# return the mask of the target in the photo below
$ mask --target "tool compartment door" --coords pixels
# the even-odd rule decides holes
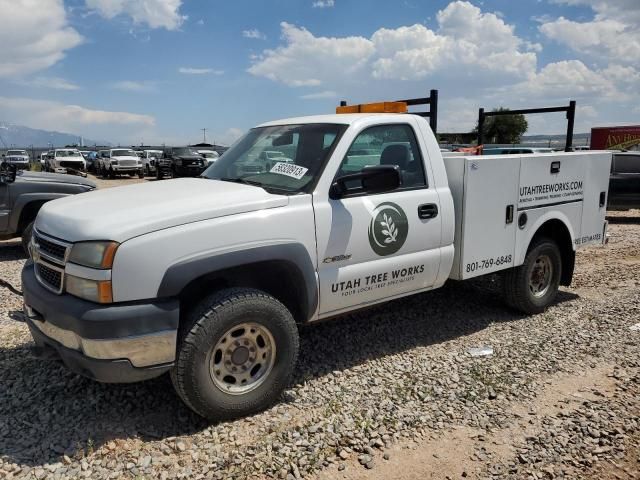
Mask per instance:
[[[465,157],[465,170],[461,233],[461,241],[457,243],[461,249],[458,278],[467,279],[511,267],[514,263],[515,241],[517,225],[516,216],[520,170],[520,157],[513,155],[499,155],[495,156]],[[508,219],[508,210],[512,213]]]
[[[574,240],[576,248],[590,244],[602,244],[605,240],[605,220],[612,155],[610,152],[585,152],[580,159],[581,163],[585,165],[584,180],[584,199],[583,203],[581,237]]]

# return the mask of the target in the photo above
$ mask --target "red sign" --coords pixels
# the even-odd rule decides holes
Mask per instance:
[[[608,127],[599,127],[591,129],[591,135],[590,148],[593,150],[624,150],[640,144],[640,125],[634,126]]]

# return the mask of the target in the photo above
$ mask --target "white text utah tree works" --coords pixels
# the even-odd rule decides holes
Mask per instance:
[[[367,306],[440,287],[450,278],[460,280],[500,271],[504,279],[506,304],[527,313],[539,313],[554,300],[559,286],[571,283],[576,248],[605,242],[605,211],[611,155],[605,152],[455,157],[444,158],[426,119],[406,113],[406,104],[388,103],[339,108],[337,114],[288,119],[267,123],[252,129],[199,178],[188,178],[96,191],[45,203],[37,218],[30,248],[31,256],[22,273],[27,322],[39,349],[53,349],[71,370],[103,382],[135,382],[170,372],[177,393],[192,410],[209,419],[227,419],[260,411],[276,400],[290,380],[299,350],[298,325],[332,317]],[[277,163],[266,165],[262,151],[278,152]]]

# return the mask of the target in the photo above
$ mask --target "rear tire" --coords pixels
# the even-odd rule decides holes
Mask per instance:
[[[562,273],[562,260],[560,251],[555,241],[548,238],[542,237],[533,241],[522,265],[506,271],[504,277],[504,288],[505,300],[508,305],[527,314],[534,314],[543,312],[556,298]]]
[[[29,248],[28,246],[31,239],[34,223],[34,221],[32,221],[23,229],[21,239],[22,246],[28,257],[29,255]]]
[[[179,333],[176,363],[171,372],[171,378],[175,389],[185,404],[198,414],[212,421],[220,421],[249,415],[265,409],[276,401],[282,391],[288,385],[296,364],[299,347],[298,330],[291,313],[274,297],[256,289],[234,288],[220,291],[205,298],[186,317]]]

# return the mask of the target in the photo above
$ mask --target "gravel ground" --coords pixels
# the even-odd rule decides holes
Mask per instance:
[[[558,302],[545,313],[527,318],[503,307],[494,279],[448,284],[441,290],[396,301],[363,313],[301,330],[301,355],[294,380],[278,405],[254,417],[210,426],[181,404],[166,377],[131,385],[102,385],[74,375],[58,364],[32,358],[28,330],[12,313],[20,309],[21,297],[0,286],[0,478],[315,478],[319,479],[448,478],[640,478],[640,332],[629,327],[640,322],[640,210],[616,214],[610,226],[610,244],[605,248],[589,248],[579,253],[573,287],[561,291]],[[24,261],[18,242],[3,242],[0,247],[0,278],[20,289],[19,273]],[[492,346],[492,356],[471,357],[469,347]]]

